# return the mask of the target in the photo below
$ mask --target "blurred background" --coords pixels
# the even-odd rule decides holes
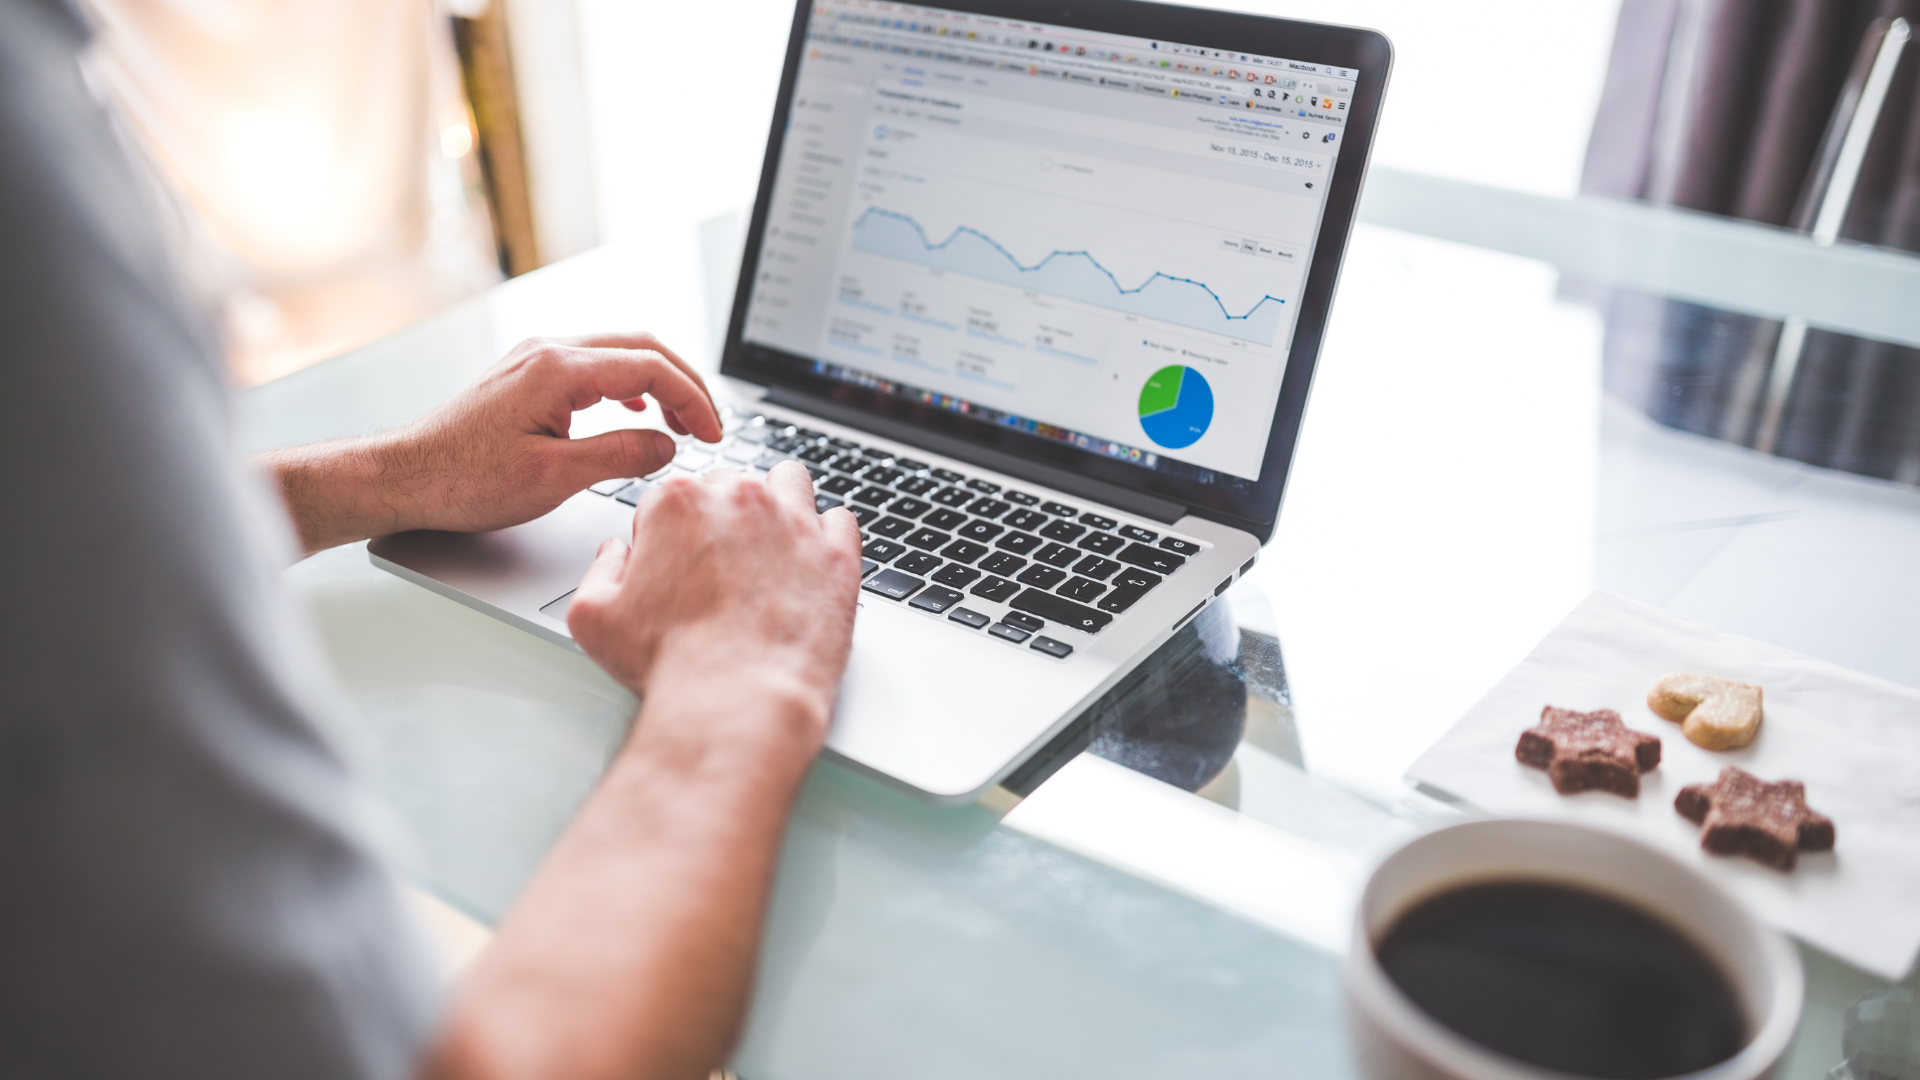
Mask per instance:
[[[689,222],[723,222],[751,203],[792,10],[780,0],[709,0],[700,4],[588,0],[87,0],[103,30],[97,64],[137,142],[175,193],[194,274],[219,311],[235,382],[253,386],[373,339],[503,280],[606,243],[622,244],[694,281],[713,271]],[[1920,66],[1905,45],[1917,0],[1479,0],[1441,6],[1415,0],[1257,1],[1233,7],[1380,28],[1397,48],[1369,195],[1375,219],[1451,213],[1434,198],[1501,193],[1576,207],[1625,202],[1751,223],[1827,246],[1920,249]],[[1634,291],[1560,264],[1560,298],[1596,309],[1604,320],[1604,389],[1662,425],[1824,466],[1909,484],[1920,482],[1920,364],[1900,333],[1862,337],[1756,304],[1696,303],[1671,287]],[[648,325],[701,352],[717,331],[699,296],[684,291],[636,301]]]

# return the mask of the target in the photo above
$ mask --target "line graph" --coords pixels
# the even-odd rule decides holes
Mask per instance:
[[[1283,299],[1265,294],[1242,314],[1233,314],[1212,287],[1198,280],[1157,271],[1130,289],[1086,250],[1053,250],[1031,265],[1024,264],[1001,244],[982,231],[962,225],[936,244],[912,216],[870,205],[854,222],[852,246],[858,250],[1035,291],[1108,309],[1264,344],[1272,344],[1281,323]]]

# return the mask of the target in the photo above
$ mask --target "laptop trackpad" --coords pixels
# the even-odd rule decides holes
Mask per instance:
[[[373,541],[370,552],[466,596],[524,618],[532,618],[536,612],[564,625],[573,591],[605,539],[630,536],[633,510],[621,502],[583,491],[540,519],[498,532],[475,534],[421,532],[398,534]]]

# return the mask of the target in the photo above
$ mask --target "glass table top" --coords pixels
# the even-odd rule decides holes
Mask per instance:
[[[1905,485],[1823,469],[1653,422],[1638,403],[1607,393],[1606,319],[1574,301],[1551,262],[1371,225],[1354,238],[1277,534],[1258,567],[980,806],[940,811],[827,764],[815,770],[789,831],[749,1031],[735,1066],[747,1078],[1193,1074],[1198,1070],[1352,1076],[1340,1013],[1338,972],[1355,892],[1372,860],[1401,839],[1457,813],[1406,786],[1405,768],[1593,587],[1608,587],[1680,614],[1910,685],[1920,685],[1920,493]],[[398,854],[410,876],[484,922],[502,914],[622,738],[635,702],[583,658],[377,571],[357,545],[318,555],[288,572],[356,707],[340,717],[338,735],[393,813]],[[245,395],[237,419],[247,449],[396,424],[433,405],[519,338],[631,325],[644,297],[683,295],[673,269],[616,246],[535,273],[382,342]],[[1822,1077],[1841,1057],[1842,1014],[1879,982],[1808,949],[1809,1005],[1783,1077]]]

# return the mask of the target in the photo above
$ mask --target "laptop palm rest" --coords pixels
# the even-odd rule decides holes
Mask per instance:
[[[572,593],[605,538],[630,539],[633,511],[626,503],[581,491],[548,515],[515,527],[488,533],[408,532],[374,539],[368,549],[376,564],[467,605],[491,612],[505,612],[516,622],[552,640],[573,646],[564,621]]]

